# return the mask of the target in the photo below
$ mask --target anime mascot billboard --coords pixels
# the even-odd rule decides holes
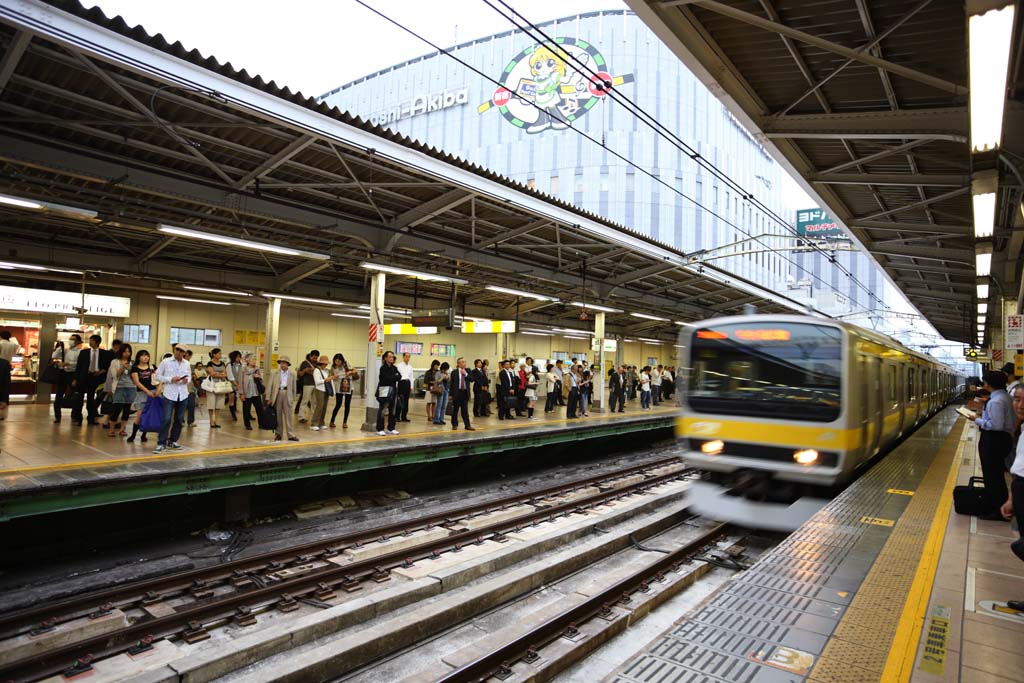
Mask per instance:
[[[555,42],[529,46],[509,62],[499,80],[501,84],[494,92],[491,100],[478,106],[478,114],[496,108],[507,121],[531,134],[537,134],[545,131],[566,129],[597,105],[611,90],[634,80],[631,74],[614,76],[609,72],[607,63],[595,46],[582,40],[556,37]]]

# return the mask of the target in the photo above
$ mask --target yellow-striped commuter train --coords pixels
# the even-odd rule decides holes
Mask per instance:
[[[686,450],[684,458],[689,465],[715,473],[756,472],[776,480],[828,487],[849,482],[857,470],[963,392],[963,378],[952,368],[904,346],[889,337],[839,321],[795,315],[747,315],[706,320],[683,328],[680,333],[680,364],[688,375],[678,383],[681,410],[676,431]]]

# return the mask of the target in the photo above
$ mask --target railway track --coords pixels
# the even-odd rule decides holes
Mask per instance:
[[[323,607],[338,594],[357,591],[367,582],[387,582],[393,569],[488,541],[503,541],[506,533],[606,504],[691,475],[672,457],[616,471],[415,520],[406,524],[391,525],[232,561],[215,567],[184,571],[12,612],[0,617],[0,631],[8,637],[41,637],[71,622],[98,619],[115,612],[141,612],[113,630],[0,663],[0,680],[35,681],[56,673],[71,675],[88,672],[94,662],[124,652],[144,652],[162,638],[195,643],[210,637],[211,630],[227,624],[243,626],[253,623],[257,614],[271,610],[290,612],[301,603]],[[153,612],[153,606],[174,601],[181,603],[168,610]],[[377,544],[382,552],[362,556],[370,544]],[[340,555],[356,560],[338,563]]]
[[[480,653],[476,658],[447,674],[435,679],[435,683],[478,683],[489,680],[529,679],[535,671],[522,671],[544,659],[545,648],[563,638],[571,643],[582,635],[580,630],[586,623],[596,620],[612,621],[621,616],[613,610],[618,606],[627,606],[651,590],[650,586],[667,581],[666,573],[679,572],[684,564],[690,564],[696,556],[728,533],[732,527],[727,523],[720,523],[681,546],[665,554],[657,561],[605,586],[601,591],[530,628],[506,642]],[[546,676],[552,675],[566,666],[551,666],[552,655],[547,655]],[[566,656],[561,657],[572,662],[579,656]]]

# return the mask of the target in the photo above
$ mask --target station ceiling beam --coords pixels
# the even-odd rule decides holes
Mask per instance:
[[[910,233],[929,233],[948,234],[962,236],[973,236],[973,227],[969,225],[959,225],[924,223],[902,223],[889,221],[867,220],[850,220],[849,224],[851,228],[858,228],[868,230]]]
[[[275,289],[287,289],[296,283],[325,269],[331,267],[331,261],[320,259],[310,259],[291,268],[275,278]]]
[[[959,188],[969,186],[970,176],[950,174],[915,174],[837,173],[829,174],[812,174],[808,178],[811,182],[827,184],[844,185],[931,186],[939,186]]]
[[[929,142],[929,140],[923,139],[916,139],[903,144],[885,148],[885,149],[850,160],[820,171],[817,175],[822,176],[843,171],[847,169],[878,161],[893,155],[906,153]]]
[[[16,33],[0,61],[0,92],[1,94],[9,82],[21,58],[24,54],[32,38],[32,34],[25,30],[15,32]]]
[[[485,249],[520,236],[525,235],[551,224],[550,220],[540,219],[517,228],[500,233],[496,236],[479,241],[474,246],[479,249]]]
[[[234,183],[234,187],[241,189],[247,187],[255,181],[266,175],[309,146],[316,142],[316,137],[306,135],[298,137],[255,169],[250,172]]]
[[[851,48],[817,36],[713,0],[669,0],[661,3],[659,7],[668,8],[680,5],[693,4],[773,33],[783,35],[798,41],[842,56],[855,61],[861,62],[959,96],[967,96],[966,86],[951,82],[893,62],[878,58],[864,51]]]

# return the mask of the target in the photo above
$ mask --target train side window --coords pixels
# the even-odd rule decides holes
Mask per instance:
[[[896,400],[897,387],[896,372],[895,366],[888,366],[888,374],[889,401],[895,402]]]

